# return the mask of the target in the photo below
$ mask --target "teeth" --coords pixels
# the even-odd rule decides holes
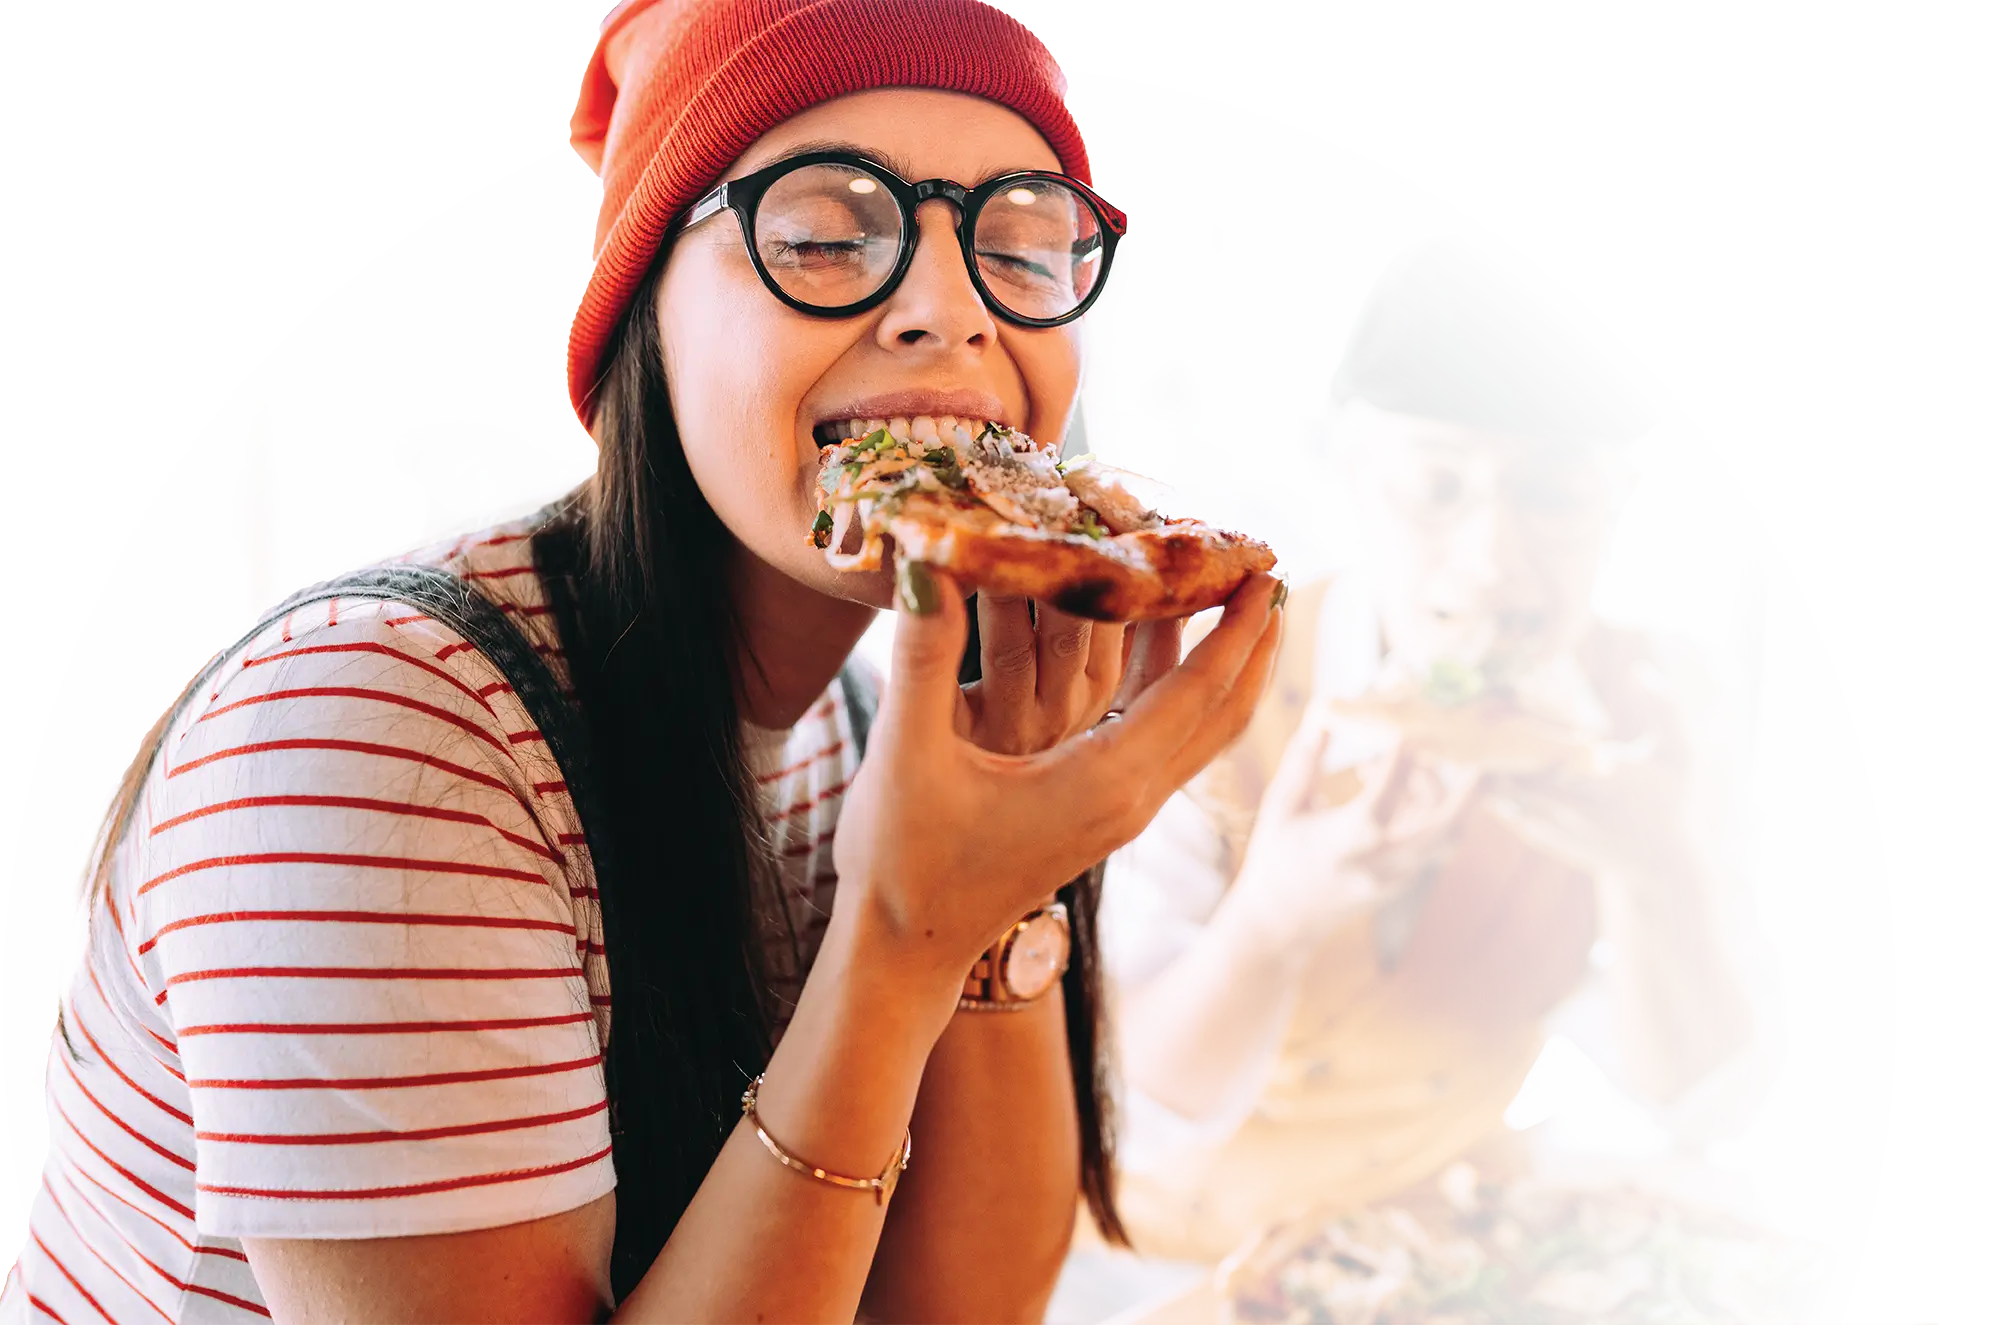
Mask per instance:
[[[826,422],[817,429],[820,436],[838,441],[855,441],[885,429],[898,442],[915,442],[928,448],[943,443],[954,443],[961,448],[971,448],[976,433],[985,427],[984,420],[945,415],[884,418],[858,418]],[[1022,435],[1008,430],[1002,436],[1018,439]]]

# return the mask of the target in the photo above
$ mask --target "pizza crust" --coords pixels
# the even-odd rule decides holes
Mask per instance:
[[[1164,519],[1125,489],[1114,472],[1084,461],[1060,464],[1053,452],[1000,425],[987,424],[976,434],[961,424],[946,438],[916,440],[884,429],[828,446],[822,462],[820,512],[809,537],[837,570],[874,571],[889,554],[935,566],[972,590],[1044,601],[1071,614],[1109,623],[1184,616],[1220,605],[1251,575],[1274,568],[1276,554],[1263,542],[1194,520]]]
[[[1272,569],[1276,556],[1263,542],[1192,520],[1168,521],[1158,528],[1096,538],[1045,531],[1010,522],[984,506],[963,506],[934,494],[912,494],[884,528],[899,554],[940,568],[969,588],[1044,601],[1072,615],[1109,622],[1181,617],[1220,605],[1252,574]]]

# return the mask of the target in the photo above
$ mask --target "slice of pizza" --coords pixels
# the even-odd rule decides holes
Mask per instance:
[[[1744,1220],[1729,1211],[1653,1193],[1633,1183],[1574,1190],[1484,1170],[1459,1162],[1437,1180],[1457,1224],[1531,1278],[1521,1297],[1549,1325],[1587,1325],[1592,1321],[1642,1321],[1650,1325],[1826,1325],[1843,1320],[1860,1273],[1859,1261],[1838,1248]]]
[[[1482,667],[1440,660],[1423,677],[1388,681],[1357,697],[1331,700],[1334,711],[1348,717],[1385,723],[1397,730],[1407,744],[1441,759],[1506,774],[1557,772],[1597,777],[1650,752],[1650,744],[1619,743],[1605,736],[1602,716],[1588,697],[1554,704],[1546,694],[1524,695],[1520,686],[1490,677]]]
[[[890,544],[898,556],[936,566],[968,588],[1044,601],[1075,615],[1103,621],[1130,621],[1187,615],[1222,603],[1249,575],[1273,568],[1277,557],[1263,542],[1197,521],[1162,517],[1090,455],[1060,462],[1054,450],[998,423],[924,418],[856,421],[834,426],[846,436],[822,437],[819,509],[808,538],[839,570],[876,570]]]
[[[1636,1180],[1570,1186],[1535,1177],[1494,1180],[1461,1161],[1446,1169],[1434,1191],[1413,1187],[1389,1203],[1303,1213],[1259,1233],[1217,1268],[1217,1285],[1226,1300],[1220,1319],[1240,1325],[1308,1321],[1347,1325],[1443,1325],[1447,1322],[1536,1322],[1540,1325],[1576,1325],[1607,1321],[1672,1321],[1698,1325],[1720,1322],[1822,1320],[1828,1307],[1829,1250],[1779,1232],[1714,1201],[1676,1198]]]
[[[1273,1225],[1249,1239],[1215,1271],[1224,1304],[1224,1324],[1277,1323],[1284,1325],[1371,1325],[1376,1321],[1455,1321],[1472,1325],[1507,1299],[1509,1270],[1493,1263],[1470,1237],[1436,1234],[1402,1206],[1354,1211],[1318,1209]]]

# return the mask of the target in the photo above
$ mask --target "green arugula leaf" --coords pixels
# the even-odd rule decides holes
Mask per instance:
[[[1485,676],[1479,669],[1453,659],[1438,659],[1421,685],[1425,698],[1441,707],[1457,707],[1475,700],[1488,689]]]
[[[963,490],[967,483],[955,452],[946,447],[923,455],[922,461],[936,471],[938,477],[946,486],[955,490]]]

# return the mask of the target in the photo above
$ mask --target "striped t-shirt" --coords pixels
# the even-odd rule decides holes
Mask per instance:
[[[428,1234],[504,1225],[576,1208],[613,1189],[602,1056],[610,1010],[596,885],[574,807],[545,743],[493,662],[412,606],[353,597],[300,609],[233,654],[178,719],[151,773],[80,970],[62,1001],[46,1081],[51,1146],[26,1245],[0,1293],[0,1321],[240,1320],[267,1314],[239,1243],[243,1237],[348,1238]],[[778,859],[779,897],[758,899],[780,1005],[794,998],[833,904],[832,829],[856,758],[838,680],[790,732],[745,731]],[[461,576],[502,607],[567,686],[567,673],[523,522],[411,556]]]

